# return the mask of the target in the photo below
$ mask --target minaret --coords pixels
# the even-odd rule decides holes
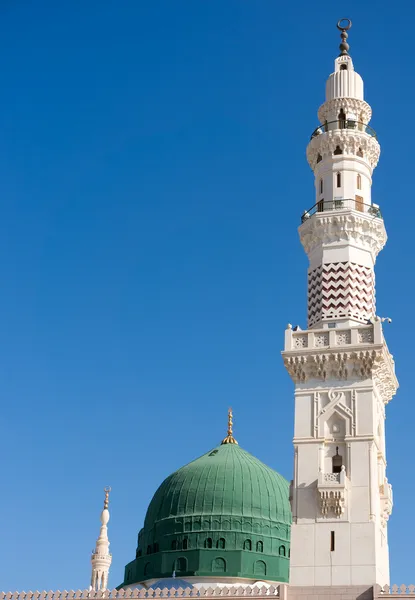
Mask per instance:
[[[108,537],[108,532],[107,525],[110,518],[109,509],[108,511],[110,487],[106,487],[104,490],[105,494],[104,507],[100,517],[101,523],[101,527],[99,536],[97,540],[95,549],[92,554],[91,558],[92,570],[90,589],[96,591],[108,589],[108,579],[112,556],[109,551],[109,547],[110,543]]]
[[[389,563],[387,521],[392,509],[392,489],[386,477],[385,429],[385,406],[396,392],[397,386],[393,359],[384,340],[382,322],[386,320],[376,316],[374,267],[376,258],[387,239],[380,208],[371,199],[372,174],[381,153],[376,133],[369,125],[372,110],[364,99],[362,78],[354,69],[347,41],[351,21],[342,18],[337,26],[341,32],[340,55],[335,59],[334,70],[326,84],[326,100],[317,112],[320,124],[311,136],[307,149],[307,158],[315,176],[315,205],[302,215],[299,231],[301,242],[309,258],[308,279],[308,330],[287,326],[283,356],[285,365],[295,385],[294,468],[291,497],[293,520],[291,535],[290,584],[304,586],[389,584]]]

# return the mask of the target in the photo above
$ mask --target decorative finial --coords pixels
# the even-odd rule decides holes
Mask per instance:
[[[228,413],[228,425],[227,436],[223,439],[222,444],[238,444],[238,443],[233,436],[233,413],[232,408],[229,408]]]
[[[341,33],[340,36],[342,41],[339,46],[340,50],[340,56],[348,55],[349,45],[346,41],[348,37],[347,31],[351,28],[352,24],[351,20],[347,18],[343,18],[338,21],[337,26]]]
[[[111,492],[111,488],[110,486],[106,486],[104,489],[105,495],[104,506],[104,510],[107,509],[108,509],[109,503],[109,493]]]

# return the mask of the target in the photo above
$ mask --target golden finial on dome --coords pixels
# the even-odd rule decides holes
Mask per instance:
[[[104,506],[104,510],[107,509],[108,509],[109,503],[109,493],[111,492],[111,488],[110,486],[106,486],[104,489],[105,495]]]
[[[233,413],[232,408],[229,408],[228,413],[228,425],[227,436],[223,439],[222,444],[238,444],[238,443],[233,436]]]

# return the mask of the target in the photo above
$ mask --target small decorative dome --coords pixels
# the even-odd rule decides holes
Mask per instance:
[[[124,586],[150,579],[171,577],[173,572],[179,577],[208,577],[223,578],[236,577],[255,580],[288,581],[291,514],[289,499],[289,483],[285,478],[240,447],[236,442],[230,429],[222,444],[170,475],[157,490],[148,508],[143,528],[139,533],[136,559],[126,566]]]

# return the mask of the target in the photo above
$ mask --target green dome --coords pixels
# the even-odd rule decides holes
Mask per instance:
[[[170,475],[157,490],[148,508],[143,529],[139,532],[136,559],[126,566],[124,585],[155,578],[170,577],[174,570],[179,577],[187,576],[236,577],[277,581],[288,581],[291,514],[289,499],[289,484],[286,479],[244,450],[231,439]]]

